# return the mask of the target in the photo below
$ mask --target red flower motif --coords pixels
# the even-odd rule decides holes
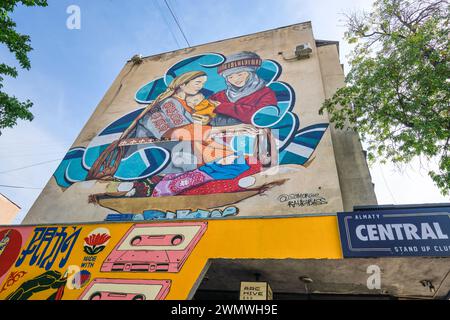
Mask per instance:
[[[105,233],[99,234],[101,233],[97,234],[92,234],[85,238],[84,239],[87,245],[92,246],[102,245],[103,244],[107,242],[111,237],[111,236]]]

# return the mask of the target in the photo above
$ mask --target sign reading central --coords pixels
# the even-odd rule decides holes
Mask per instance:
[[[434,256],[443,257],[450,256],[450,207],[438,207],[434,208],[397,209],[370,211],[357,211],[350,213],[338,213],[339,227],[344,257],[369,257],[392,256]]]

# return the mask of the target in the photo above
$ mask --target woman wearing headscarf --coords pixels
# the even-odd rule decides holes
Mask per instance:
[[[207,75],[201,71],[193,71],[184,73],[173,80],[165,91],[156,98],[154,102],[147,106],[141,114],[131,125],[123,135],[127,134],[128,137],[153,137],[157,139],[169,138],[171,133],[174,129],[188,125],[193,123],[192,114],[196,111],[186,103],[186,97],[190,95],[196,95],[203,87],[207,79]]]
[[[203,87],[207,79],[206,73],[200,71],[190,71],[175,78],[164,92],[159,95],[154,101],[147,106],[122,134],[120,138],[109,145],[99,156],[89,171],[87,179],[112,179],[119,166],[122,159],[128,156],[140,148],[145,148],[146,144],[162,140],[193,140],[193,147],[197,149],[201,159],[197,159],[199,164],[205,162],[202,155],[207,153],[209,161],[231,154],[231,151],[224,150],[224,146],[211,141],[206,142],[202,140],[204,133],[210,130],[210,126],[200,126],[200,136],[196,142],[194,131],[199,131],[194,125],[194,120],[196,119],[195,110],[186,104],[186,97],[198,94]],[[155,139],[143,143],[142,138]]]
[[[210,125],[215,126],[223,126],[234,125],[243,123],[247,124],[251,124],[252,117],[257,111],[266,106],[272,105],[277,106],[277,100],[274,91],[266,86],[266,82],[257,75],[257,69],[261,66],[262,60],[256,53],[244,51],[226,57],[225,61],[218,69],[218,73],[224,77],[228,88],[215,94],[208,98],[216,104],[214,112],[218,115],[210,121]]]

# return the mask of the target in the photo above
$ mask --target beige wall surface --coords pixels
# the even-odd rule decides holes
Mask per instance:
[[[4,225],[11,224],[19,212],[20,211],[20,207],[19,207],[7,198],[1,194],[0,195],[0,225]]]
[[[377,201],[369,170],[358,134],[354,131],[347,128],[340,130],[331,125],[330,128],[333,143],[335,160],[337,166],[344,207],[345,211],[352,211],[354,206],[363,205],[376,205]],[[331,98],[334,92],[339,88],[345,86],[344,77],[344,73],[339,61],[338,47],[335,45],[326,45],[318,48],[318,54],[320,63],[324,89],[326,98]]]
[[[307,132],[328,123],[328,115],[319,115],[318,111],[323,101],[340,83],[330,82],[330,73],[324,69],[340,67],[336,56],[330,55],[331,63],[322,61],[328,59],[327,53],[316,47],[310,22],[291,26],[144,58],[141,63],[128,62],[110,88],[73,144],[71,152],[52,177],[26,217],[24,223],[83,222],[104,220],[108,214],[131,213],[138,219],[152,219],[149,209],[159,211],[159,218],[201,217],[219,217],[228,212],[237,216],[260,216],[335,212],[344,210],[343,198],[352,198],[352,191],[343,197],[339,173],[344,173],[337,163],[344,160],[342,152],[338,160],[329,126],[324,132],[318,132],[318,141],[313,142]],[[247,72],[244,88],[252,92],[249,83],[252,71],[267,65],[280,67],[278,78],[266,79],[266,86],[276,91],[277,83],[285,83],[289,85],[295,100],[289,113],[299,121],[298,125],[293,124],[286,150],[308,155],[302,158],[295,157],[278,165],[273,149],[271,165],[255,172],[241,171],[224,179],[215,174],[212,181],[198,183],[198,169],[191,167],[182,172],[179,180],[163,170],[149,176],[123,179],[123,175],[139,169],[143,162],[149,167],[156,161],[154,156],[143,160],[143,150],[153,144],[137,145],[136,158],[131,158],[130,149],[123,149],[125,154],[118,159],[119,169],[113,170],[114,176],[102,179],[97,176],[86,178],[87,171],[92,170],[92,163],[87,163],[86,155],[108,139],[108,143],[142,136],[132,133],[124,137],[123,130],[136,128],[128,123],[121,132],[100,139],[98,135],[110,124],[136,109],[147,107],[150,103],[138,103],[135,99],[136,92],[145,85],[165,75],[168,70],[175,70],[177,78],[186,72],[197,71],[195,63],[187,69],[176,69],[178,63],[189,58],[212,53],[221,54],[225,60],[221,65],[234,76],[239,72]],[[294,57],[295,47],[302,43],[309,43],[313,51],[309,58],[299,60]],[[192,82],[186,82],[175,89],[178,97],[184,98],[192,94],[187,89]],[[262,133],[278,147],[280,143],[273,139],[277,124]],[[153,107],[146,111],[138,122],[145,126],[152,111]],[[237,126],[244,131],[251,127],[259,127],[254,123],[248,124],[242,123]],[[215,158],[221,165],[220,170],[229,168],[230,162]],[[203,86],[217,86],[212,81],[214,75],[208,73],[208,80]],[[370,183],[370,178],[364,168],[362,184]],[[151,192],[153,188],[170,193],[160,196]],[[146,195],[137,196],[142,187],[148,187]],[[163,107],[171,100],[161,100],[159,106]],[[262,61],[252,60],[252,54],[257,54]],[[264,91],[260,88],[243,99]],[[170,85],[172,78],[166,75],[166,86]],[[102,171],[107,165],[104,161],[97,173]],[[172,183],[183,190],[175,192]],[[359,147],[359,140],[350,140]],[[216,67],[207,72],[218,72]],[[247,104],[256,103],[256,98]],[[350,150],[353,154],[361,150]],[[280,108],[280,98],[276,97]],[[206,145],[211,146],[209,139]]]

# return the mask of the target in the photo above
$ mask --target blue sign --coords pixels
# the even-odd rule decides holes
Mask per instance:
[[[450,257],[450,206],[448,207],[440,207],[397,209],[365,210],[346,213],[338,213],[339,231],[344,258],[361,257],[422,256],[443,257]]]

